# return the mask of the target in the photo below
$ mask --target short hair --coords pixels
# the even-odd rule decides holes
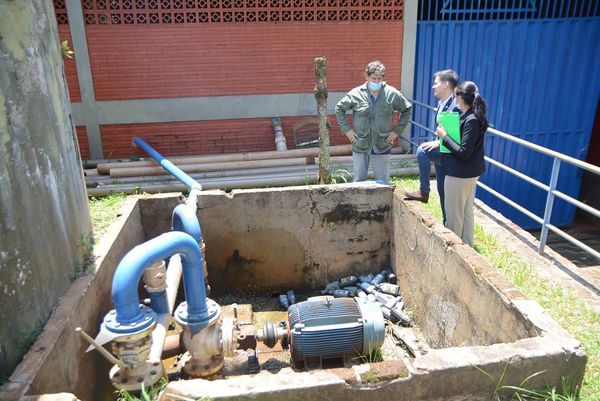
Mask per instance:
[[[459,77],[457,73],[453,70],[451,69],[448,69],[444,70],[438,71],[434,73],[434,79],[439,77],[439,80],[443,82],[447,82],[453,90],[458,84],[459,78]]]
[[[385,76],[385,67],[380,61],[376,60],[369,63],[366,68],[365,73],[368,76],[375,74],[377,74],[381,76],[381,77]]]

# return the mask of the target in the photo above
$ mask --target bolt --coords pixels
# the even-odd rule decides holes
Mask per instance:
[[[144,381],[145,380],[141,377],[138,377],[137,382],[140,383]]]
[[[128,379],[127,378],[123,378],[122,380],[121,378],[121,383],[124,384],[128,382]]]
[[[114,374],[114,377],[119,377],[120,376],[120,372],[119,374],[118,372]]]
[[[209,366],[208,364],[203,367],[207,370],[210,368],[210,364]]]
[[[149,373],[152,375],[154,375],[158,372],[154,370],[153,370]]]
[[[159,362],[155,362],[154,361],[153,366],[157,367],[155,366],[159,366]]]

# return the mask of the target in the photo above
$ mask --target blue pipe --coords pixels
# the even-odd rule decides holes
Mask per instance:
[[[172,216],[172,231],[181,231],[191,235],[200,245],[203,239],[200,225],[196,213],[196,207],[185,204],[179,204],[174,210]]]
[[[140,305],[138,294],[138,283],[145,269],[155,263],[165,259],[177,253],[181,253],[184,279],[184,285],[187,302],[187,314],[190,321],[200,323],[207,322],[210,318],[206,300],[206,295],[204,277],[202,266],[202,257],[199,245],[195,238],[183,232],[173,231],[161,235],[142,244],[137,246],[127,253],[118,265],[113,279],[112,296],[116,311],[116,321],[120,324],[131,325],[144,319],[144,312]]]
[[[136,136],[134,139],[134,143],[139,146],[147,153],[158,163],[165,169],[179,180],[184,184],[190,189],[196,188],[201,190],[202,188],[201,184],[196,181],[156,151],[141,138]]]
[[[163,314],[165,313],[170,314],[168,303],[167,295],[165,290],[155,292],[149,292],[149,296],[151,301],[151,308],[158,314]]]

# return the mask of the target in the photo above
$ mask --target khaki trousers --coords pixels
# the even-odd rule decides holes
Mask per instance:
[[[446,226],[460,237],[464,243],[472,247],[474,242],[474,210],[473,212],[476,183],[479,177],[467,178],[462,178],[446,175],[444,183],[445,200]]]

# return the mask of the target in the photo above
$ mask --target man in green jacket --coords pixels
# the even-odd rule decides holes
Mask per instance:
[[[385,74],[385,67],[380,61],[373,61],[367,65],[365,72],[366,82],[347,93],[335,106],[336,118],[341,130],[348,138],[353,145],[354,182],[366,180],[369,162],[372,163],[375,179],[388,183],[390,176],[390,162],[392,146],[410,120],[412,106],[404,96],[395,88],[383,81]],[[392,127],[394,111],[399,112],[400,116],[396,126]],[[346,112],[352,110],[352,127],[347,123]]]

